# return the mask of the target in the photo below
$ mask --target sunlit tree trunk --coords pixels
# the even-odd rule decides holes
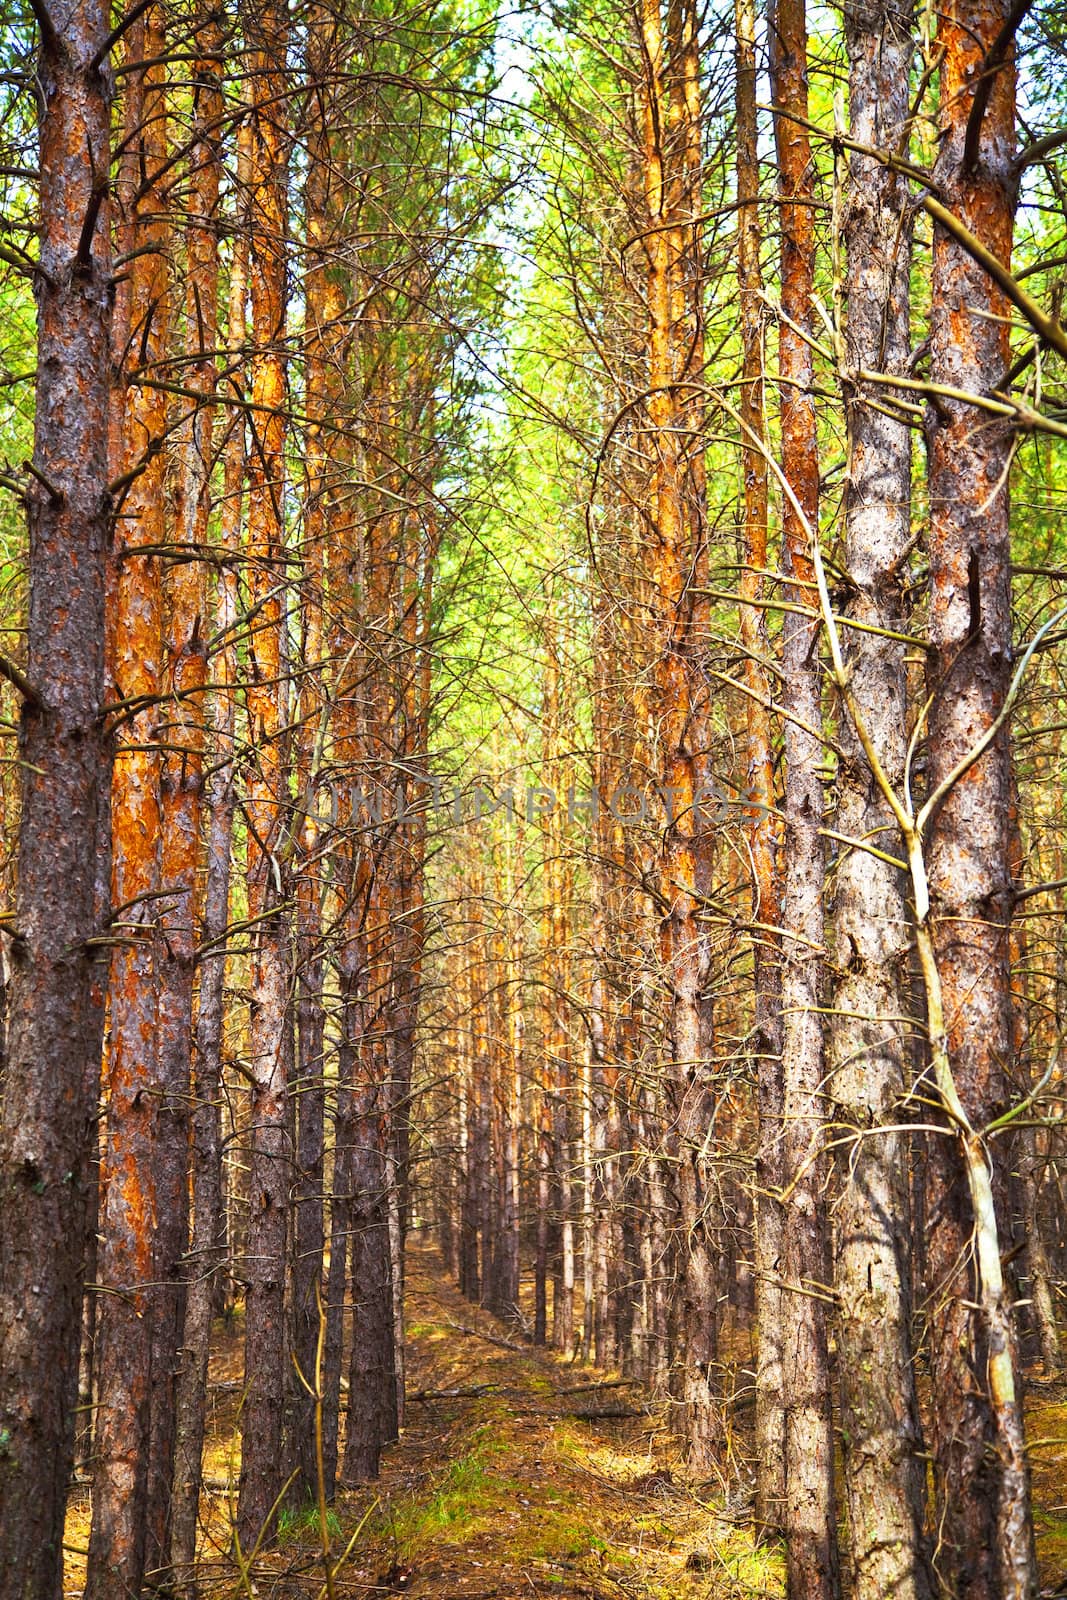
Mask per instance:
[[[214,456],[214,396],[218,334],[218,240],[221,32],[213,16],[200,17],[196,43],[202,54],[196,65],[191,113],[194,125],[185,221],[184,387],[198,397],[179,401],[188,413],[175,433],[171,471],[176,552],[164,572],[163,692],[175,698],[162,712],[161,795],[161,942],[159,1016],[160,1099],[158,1112],[157,1239],[157,1304],[153,1332],[153,1368],[148,1479],[148,1569],[163,1572],[169,1565],[177,1397],[188,1273],[183,1262],[188,1245],[190,1100],[198,869],[203,768],[207,634],[202,556],[208,536]]]
[[[98,1279],[105,1292],[98,1310],[98,1405],[94,1443],[93,1506],[86,1595],[101,1600],[120,1586],[137,1593],[145,1570],[150,1410],[154,1386],[153,1339],[160,1311],[159,1188],[166,1166],[162,1137],[159,1015],[161,818],[160,708],[162,627],[161,548],[166,541],[164,486],[165,395],[152,383],[169,351],[169,233],[159,175],[166,156],[165,81],[160,58],[166,51],[162,8],[153,4],[126,34],[127,59],[156,64],[134,68],[128,78],[125,112],[126,146],[118,180],[124,241],[133,254],[128,291],[129,336],[115,404],[121,406],[122,467],[129,486],[118,510],[109,646],[112,679],[120,713],[112,795],[113,864],[112,899],[117,915],[110,979],[105,1142],[102,1161]]]
[[[108,543],[108,413],[111,262],[105,201],[110,147],[110,79],[96,64],[111,24],[107,6],[90,1],[56,13],[41,39],[37,68],[41,269],[35,280],[38,324],[34,465],[39,475],[28,488],[29,580],[27,675],[35,694],[22,702],[20,743],[22,795],[18,850],[17,936],[12,943],[0,1177],[4,1224],[0,1240],[0,1421],[6,1445],[0,1463],[0,1572],[19,1600],[55,1600],[61,1584],[64,1514],[73,1453],[73,1397],[76,1392],[82,1282],[98,1100],[102,978],[89,941],[98,930],[97,880],[100,814],[106,815],[107,741],[99,714],[104,691],[105,566]]]
[[[344,351],[342,289],[331,263],[338,180],[329,123],[336,101],[331,89],[333,23],[325,12],[317,9],[308,25],[309,61],[316,85],[312,99],[304,214],[308,261],[304,285],[306,438],[301,601],[301,675],[296,753],[298,793],[296,911],[296,1064],[291,1090],[296,1126],[296,1174],[292,1236],[293,1363],[290,1429],[293,1458],[300,1471],[296,1495],[312,1498],[318,1493],[313,1391],[321,1377],[316,1371],[321,1305],[326,1304],[322,1277],[325,1236],[325,1045],[322,840],[318,817],[321,766],[324,760],[329,673],[324,658],[324,619],[327,609],[325,546],[337,500],[337,451],[334,437]]]
[[[223,1200],[221,1100],[225,1010],[226,934],[229,918],[234,806],[237,658],[237,595],[236,558],[240,547],[245,471],[245,414],[236,407],[227,414],[219,540],[221,561],[216,582],[214,633],[221,640],[211,666],[214,686],[209,702],[209,734],[212,762],[206,788],[206,861],[195,1033],[191,1143],[191,1231],[186,1273],[187,1288],[177,1396],[176,1440],[171,1521],[171,1561],[179,1591],[192,1600],[206,1406],[205,1400],[212,1319],[225,1257]],[[248,228],[235,228],[229,280],[227,342],[234,355],[245,345],[248,275]],[[218,96],[217,63],[205,55],[199,70],[204,131],[210,129]],[[238,135],[238,184],[242,195],[248,190],[251,127],[245,122]],[[205,147],[200,158],[206,170],[214,151]]]
[[[846,715],[841,717],[836,829],[857,845],[843,845],[837,871],[834,1015],[831,1029],[832,1091],[840,1184],[835,1220],[841,1399],[853,1591],[858,1600],[881,1600],[887,1593],[924,1600],[932,1590],[924,1543],[925,1480],[911,1341],[907,1136],[891,1129],[904,1121],[909,930],[901,870],[863,845],[886,846],[897,837],[893,818]],[[887,634],[905,632],[901,594],[911,534],[911,432],[908,421],[872,407],[862,386],[847,397],[850,463],[845,506],[845,544],[850,596],[846,614],[860,626],[843,630],[855,703],[890,781],[900,790],[905,758],[907,691],[903,644]],[[868,156],[852,154],[843,233],[847,246],[847,370],[906,373],[909,358],[910,214],[906,185]],[[909,70],[914,47],[911,4],[846,6],[845,23],[850,65],[851,137],[880,151],[898,147],[909,116]]]
[[[700,1157],[707,1130],[705,948],[698,914],[709,846],[700,805],[707,741],[705,691],[701,676],[702,627],[707,605],[694,590],[706,568],[702,438],[692,394],[685,396],[685,381],[702,382],[699,301],[700,267],[697,246],[700,191],[699,75],[691,63],[697,49],[695,12],[676,1],[668,6],[666,41],[657,0],[645,0],[641,14],[644,77],[639,91],[643,124],[648,306],[649,439],[652,455],[653,600],[657,630],[656,701],[657,774],[669,811],[662,842],[660,956],[667,983],[671,1092],[668,1153],[677,1188],[682,1258],[679,1289],[684,1430],[691,1464],[696,1471],[708,1470],[722,1425],[714,1403],[715,1303]]]
[[[762,601],[768,558],[768,470],[766,457],[764,313],[759,194],[755,17],[754,0],[735,0],[738,233],[738,282],[743,362],[741,399],[744,512],[740,590],[748,742],[747,787],[747,828],[752,864],[753,945],[753,1042],[757,1074],[757,1186],[755,1212],[757,1534],[780,1527],[785,1493],[784,1411],[782,1402],[783,1272],[782,1211],[776,1192],[781,1186],[782,1090],[779,959],[780,889],[776,854],[777,825],[771,719],[770,645]]]
[[[820,993],[824,864],[822,839],[821,712],[815,623],[793,610],[784,617],[782,655],[786,772],[782,905],[783,1178],[788,1192],[784,1221],[785,1327],[782,1386],[785,1410],[787,1585],[790,1600],[831,1600],[837,1589],[830,1381],[824,1294],[828,1262],[824,1209],[824,1063]],[[811,607],[813,573],[810,541],[819,528],[819,467],[811,339],[814,262],[813,169],[809,136],[801,120],[808,116],[805,0],[778,0],[771,18],[771,61],[777,155],[782,267],[779,357],[782,468],[798,504],[783,504],[782,560],[786,599],[794,606]]]
[[[937,1501],[935,1561],[946,1589],[975,1599],[1032,1594],[1034,1582],[1028,1475],[1018,1386],[1004,1305],[987,1303],[991,1286],[975,1284],[974,1219],[958,1140],[932,1140],[928,1254],[933,1405],[931,1428]],[[930,513],[930,783],[941,784],[996,716],[1007,691],[1011,670],[1008,472],[1013,442],[1009,431],[966,403],[945,397],[928,410]],[[1009,863],[1010,746],[1006,729],[949,792],[932,823],[928,857],[933,928],[951,1066],[964,1112],[979,1130],[1005,1106],[1005,1064],[1012,1050],[1009,930],[1012,894]],[[988,69],[985,64],[1013,9],[1006,0],[950,5],[939,14],[938,41],[945,53],[941,70],[939,184],[945,203],[1002,263],[1010,265],[1017,180],[1014,165],[1015,67],[1010,45]],[[930,377],[937,383],[980,394],[1000,387],[1011,361],[1007,302],[988,275],[940,224],[934,228]],[[1004,1173],[993,1169],[999,1218],[1006,1218]],[[991,80],[984,116],[974,93],[989,69]],[[986,1145],[990,1161],[1004,1148],[993,1141]]]

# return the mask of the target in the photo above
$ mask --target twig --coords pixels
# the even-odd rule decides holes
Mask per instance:
[[[20,694],[25,702],[39,712],[49,709],[43,696],[30,682],[18,667],[4,654],[0,652],[0,676],[7,680]]]
[[[505,1339],[462,1324],[450,1321],[448,1326],[464,1334],[473,1336],[500,1347],[523,1354],[529,1354],[529,1347]]]

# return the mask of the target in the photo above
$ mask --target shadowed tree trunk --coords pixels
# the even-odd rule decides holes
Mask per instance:
[[[385,1139],[387,1127],[381,1065],[372,1059],[378,1040],[364,1040],[354,1093],[352,1175],[353,1209],[351,1274],[353,1298],[353,1323],[343,1476],[346,1486],[367,1482],[378,1476],[382,1447],[391,1434],[392,1411],[388,1393],[394,1385],[392,1294]]]
[[[302,1498],[315,1498],[318,1472],[315,1433],[315,1402],[305,1386],[316,1387],[315,1367],[319,1333],[319,1299],[326,1302],[322,1277],[325,1231],[325,1046],[322,843],[317,814],[327,689],[324,659],[325,542],[336,497],[334,437],[343,343],[342,298],[330,262],[336,181],[332,159],[329,118],[336,102],[330,87],[334,28],[325,10],[315,9],[307,31],[310,63],[316,85],[309,109],[311,118],[304,212],[308,255],[304,290],[307,432],[301,606],[302,662],[297,750],[299,818],[296,918],[297,1052],[292,1093],[297,1130],[292,1263],[293,1367],[290,1404],[292,1454],[301,1474],[295,1489]]]
[[[288,941],[279,848],[285,808],[282,760],[283,609],[280,591],[284,529],[286,364],[284,352],[287,218],[287,149],[285,56],[289,27],[285,6],[273,0],[248,22],[253,90],[250,182],[253,444],[248,457],[248,550],[251,599],[260,607],[249,649],[248,717],[253,766],[249,784],[248,907],[252,928],[250,1069],[253,1076],[246,1283],[245,1385],[238,1532],[243,1548],[248,1551],[266,1525],[287,1476],[282,1417],[288,1376],[284,1306],[287,1218],[292,1159],[287,1098]]]
[[[1032,1535],[1021,1409],[1003,1284],[975,1281],[974,1220],[960,1140],[941,1138],[931,1143],[928,1257],[933,1405],[931,1425],[937,1507],[937,1569],[947,1590],[974,1599],[1030,1596],[1034,1586]],[[930,784],[934,788],[947,778],[1003,705],[1011,674],[1008,470],[1013,442],[1009,430],[960,400],[946,399],[928,412],[930,511]],[[1012,896],[1009,861],[1010,747],[1006,729],[950,790],[932,822],[928,858],[933,931],[950,1061],[962,1107],[973,1128],[981,1129],[1006,1106],[1005,1068],[1012,1049],[1009,930]],[[993,59],[985,115],[974,94],[996,40],[1011,37],[1008,0],[985,0],[964,6],[957,1],[940,12],[938,39],[945,52],[941,71],[939,185],[946,204],[1002,263],[1010,265],[1017,180],[1014,155],[1015,68],[1011,46]],[[934,382],[978,394],[1000,387],[1011,362],[1007,302],[988,275],[940,224],[934,228],[930,373]],[[1006,1175],[994,1167],[993,1190],[1004,1235]],[[993,1141],[982,1160],[990,1161],[1006,1147]],[[992,1216],[979,1224],[998,1231]]]
[[[99,714],[104,692],[105,566],[109,535],[108,444],[110,257],[105,199],[110,147],[110,79],[95,63],[111,24],[107,6],[89,1],[59,12],[41,40],[38,61],[41,271],[35,279],[38,327],[34,465],[40,475],[27,488],[29,536],[28,680],[36,693],[23,699],[20,734],[22,802],[18,849],[17,934],[12,942],[0,1168],[0,1418],[5,1444],[0,1463],[0,1573],[18,1600],[55,1600],[61,1581],[64,1514],[74,1446],[72,1397],[76,1392],[83,1268],[97,1115],[103,979],[88,942],[98,929],[97,889],[101,815],[106,816],[107,740]]]

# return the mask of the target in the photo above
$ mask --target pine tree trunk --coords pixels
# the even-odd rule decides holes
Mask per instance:
[[[791,1600],[833,1600],[837,1587],[831,1400],[825,1305],[818,1286],[825,1285],[828,1258],[823,1196],[825,1187],[823,1034],[820,1005],[824,862],[822,841],[821,712],[815,624],[794,610],[783,619],[782,667],[786,777],[782,921],[783,1177],[788,1193],[784,1222],[785,1324],[789,1343],[783,1342],[783,1392],[785,1408],[787,1591]],[[810,343],[814,263],[813,178],[810,141],[801,120],[808,117],[805,0],[778,0],[771,21],[771,63],[779,176],[782,270],[779,370],[781,393],[782,466],[804,519],[788,501],[783,508],[782,558],[786,600],[797,607],[809,606],[813,573],[810,541],[819,529],[819,463]]]
[[[174,693],[174,709],[164,708],[161,772],[162,877],[159,1042],[160,1079],[157,1255],[160,1259],[154,1332],[148,1480],[148,1569],[163,1572],[169,1567],[178,1392],[188,1276],[190,1083],[193,1042],[193,997],[204,734],[204,687],[207,663],[203,566],[194,556],[207,544],[214,459],[215,352],[218,341],[218,212],[220,175],[216,133],[222,115],[220,29],[211,14],[198,18],[192,116],[196,133],[189,154],[186,227],[185,343],[189,356],[182,383],[198,397],[181,402],[190,409],[177,430],[173,448],[174,542],[187,550],[166,568],[164,579],[164,693]]]
[[[660,957],[669,996],[670,1161],[676,1177],[681,1264],[678,1309],[684,1360],[682,1421],[691,1465],[700,1474],[710,1470],[721,1429],[713,1387],[716,1294],[707,1237],[699,1157],[707,1132],[705,1019],[706,951],[698,916],[700,884],[706,876],[710,839],[704,829],[701,794],[706,756],[706,695],[701,670],[706,603],[695,590],[706,570],[702,435],[684,379],[702,383],[699,289],[695,301],[691,284],[700,284],[699,225],[699,80],[688,68],[690,49],[696,49],[695,16],[677,3],[668,7],[665,42],[658,0],[645,0],[641,13],[644,77],[639,91],[643,125],[648,307],[649,443],[652,459],[653,586],[658,658],[655,666],[657,774],[669,811],[662,847]]]
[[[353,1170],[355,1065],[362,1032],[363,1009],[360,998],[360,969],[342,958],[339,977],[341,1017],[333,1124],[333,1171],[329,1210],[329,1263],[326,1287],[326,1324],[323,1361],[324,1414],[323,1419],[324,1480],[327,1501],[332,1501],[335,1495],[339,1454],[341,1380],[346,1314],[346,1291],[353,1213],[352,1174]]]
[[[28,680],[38,696],[22,703],[20,740],[22,797],[18,847],[17,936],[12,942],[0,1170],[4,1225],[0,1239],[0,1426],[6,1444],[0,1466],[0,1570],[20,1600],[54,1600],[61,1583],[64,1516],[74,1443],[70,1396],[76,1391],[84,1260],[94,1164],[103,993],[90,939],[99,932],[98,869],[108,843],[99,822],[107,815],[108,743],[99,714],[104,692],[105,566],[110,534],[108,501],[110,254],[105,200],[110,146],[110,77],[94,61],[110,30],[109,7],[89,0],[59,13],[41,39],[36,79],[39,109],[40,271],[35,280],[38,326],[34,465],[40,475],[27,490],[29,544]]]
[[[331,90],[331,22],[325,11],[315,10],[308,27],[309,66],[317,83],[304,198],[307,268],[304,290],[307,433],[301,604],[302,659],[306,669],[301,679],[297,758],[299,806],[296,899],[296,1070],[291,1090],[296,1122],[296,1181],[294,1194],[292,1287],[293,1351],[290,1404],[291,1449],[299,1472],[294,1495],[313,1499],[318,1491],[314,1401],[307,1388],[315,1388],[325,1234],[325,1035],[321,841],[317,814],[326,696],[323,621],[326,597],[325,543],[335,500],[333,430],[337,419],[343,302],[336,273],[330,271],[334,167],[330,136]]]
[[[939,1572],[946,1588],[975,1600],[1032,1595],[1034,1578],[1028,1478],[1015,1359],[1002,1284],[974,1282],[974,1225],[962,1139],[932,1140],[928,1244],[933,1447]],[[1012,675],[1008,478],[1011,432],[961,401],[946,399],[928,410],[930,526],[929,782],[939,786],[997,715]],[[1006,729],[950,791],[931,823],[928,856],[932,925],[952,1073],[963,1109],[973,1128],[982,1129],[1007,1103],[1004,1069],[1012,1050],[1009,930],[1012,900],[1009,862],[1010,744]],[[1012,8],[1007,0],[983,0],[977,4],[951,4],[938,15],[942,50],[938,186],[945,203],[1002,263],[1010,265],[1017,179],[1014,167],[1014,60],[1010,47],[992,69],[986,113],[971,124],[975,87]],[[1001,386],[1011,361],[1007,302],[987,274],[939,224],[934,229],[931,323],[931,379],[979,395]],[[988,1238],[990,1228],[1003,1238],[1007,1188],[1004,1172],[993,1169],[996,1216],[983,1218],[989,1253],[1001,1247]],[[978,1159],[988,1164],[1004,1147],[993,1141]]]
[[[766,457],[764,323],[757,130],[755,0],[735,0],[738,230],[738,281],[743,357],[741,402],[744,505],[741,590],[741,618],[748,741],[748,832],[753,868],[753,1041],[757,1078],[757,1124],[755,1229],[756,1365],[756,1530],[759,1538],[782,1526],[785,1489],[784,1413],[782,1391],[782,1342],[784,1333],[782,1211],[776,1192],[781,1188],[782,1078],[779,1005],[780,909],[769,671],[770,647],[762,601],[768,557],[768,471]]]
[[[1025,1324],[1033,1331],[1046,1375],[1056,1375],[1062,1367],[1052,1288],[1052,1278],[1039,1202],[1041,1177],[1036,1128],[1023,1124],[1010,1139],[1018,1199],[1015,1249],[1020,1246],[1026,1289]],[[1032,1092],[1035,1086],[1031,1046],[1029,976],[1032,966],[1026,922],[1016,918],[1012,923],[1010,941],[1013,1043],[1011,1087],[1017,1099]],[[1024,877],[1024,855],[1020,821],[1017,776],[1013,769],[1010,788],[1009,866],[1013,890],[1018,893]]]
[[[927,1600],[932,1584],[924,1543],[925,1480],[911,1341],[908,1180],[905,1135],[878,1127],[902,1123],[906,1060],[904,1036],[910,937],[901,871],[863,848],[843,846],[837,871],[835,987],[831,1050],[840,1197],[835,1207],[841,1401],[853,1592],[859,1600],[880,1600],[886,1593]],[[887,778],[900,792],[905,758],[907,691],[903,645],[887,634],[906,632],[900,592],[911,533],[911,441],[909,424],[870,407],[862,387],[848,397],[850,465],[845,504],[845,549],[850,592],[847,615],[871,631],[843,629],[852,693]],[[906,373],[909,356],[910,201],[904,183],[872,158],[853,153],[844,229],[847,246],[847,369]],[[851,137],[879,150],[896,148],[909,114],[909,70],[914,47],[911,4],[847,6]],[[854,728],[843,714],[840,724],[839,808],[835,827],[848,839],[863,841],[894,838],[895,822],[860,749]]]
[[[253,341],[252,384],[254,443],[248,457],[248,547],[250,596],[259,609],[249,645],[248,719],[255,764],[249,787],[248,910],[252,928],[250,1058],[252,1080],[249,1175],[250,1202],[245,1270],[245,1397],[237,1529],[244,1550],[250,1549],[262,1532],[269,1539],[271,1512],[286,1479],[283,1422],[288,1365],[284,1301],[288,1204],[292,1160],[287,1097],[288,947],[280,850],[284,805],[282,758],[283,606],[278,590],[284,526],[286,369],[284,356],[287,214],[286,46],[289,25],[284,5],[273,0],[257,16],[251,29],[249,67],[253,81],[250,267]]]
[[[384,1049],[384,1041],[372,1034],[364,1042],[353,1099],[352,1214],[351,1280],[353,1301],[351,1350],[345,1446],[342,1480],[349,1487],[377,1478],[383,1444],[394,1435],[395,1405],[388,1391],[396,1386],[393,1364],[393,1306],[386,1151],[387,1125],[385,1068],[375,1056]]]
[[[210,699],[210,734],[213,760],[206,793],[206,866],[195,1038],[191,1154],[192,1225],[186,1272],[187,1289],[176,1405],[176,1436],[171,1523],[171,1562],[179,1592],[187,1600],[196,1599],[195,1562],[211,1328],[226,1259],[221,1106],[225,1011],[226,935],[228,924],[234,808],[237,657],[235,630],[238,612],[236,571],[230,564],[219,568],[214,632],[223,640],[212,665],[216,688]],[[223,496],[219,538],[222,551],[235,552],[240,545],[245,471],[245,418],[240,410],[229,413],[224,451]],[[248,259],[247,228],[237,227],[230,270],[227,337],[230,351],[240,351],[245,341]],[[245,123],[238,136],[238,179],[241,192],[247,192],[251,135]],[[203,116],[205,128],[211,126],[214,62],[205,56],[199,76],[204,84]],[[203,151],[204,165],[213,157]]]
[[[542,1070],[535,1092],[537,1122],[536,1131],[536,1203],[534,1324],[533,1341],[536,1346],[546,1345],[548,1332],[547,1293],[551,1198],[552,1122],[551,1105]]]
[[[161,820],[160,708],[154,703],[161,687],[162,606],[159,555],[133,555],[138,545],[159,549],[166,541],[164,490],[165,398],[159,389],[140,384],[139,376],[154,377],[169,352],[168,232],[158,174],[166,157],[162,8],[153,4],[125,35],[128,62],[156,61],[129,74],[125,111],[126,147],[118,183],[124,241],[135,255],[129,274],[127,366],[115,394],[124,473],[135,473],[118,513],[110,631],[110,667],[117,700],[146,704],[121,716],[112,790],[113,904],[119,913],[109,983],[106,1126],[101,1172],[99,1281],[105,1291],[98,1309],[98,1403],[94,1443],[93,1506],[86,1588],[89,1600],[103,1600],[119,1586],[138,1593],[146,1563],[150,1409],[155,1380],[168,1381],[153,1370],[154,1333],[162,1308],[160,1243],[161,1204],[167,1199],[159,1032]]]

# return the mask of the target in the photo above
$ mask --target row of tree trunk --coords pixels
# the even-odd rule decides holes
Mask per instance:
[[[544,913],[501,884],[487,892],[503,948],[540,916],[541,940],[525,934],[526,977],[483,929],[455,989],[454,1030],[486,991],[522,996],[526,1028],[472,1027],[460,1094],[434,1101],[462,1158],[456,1179],[435,1184],[442,1243],[467,1294],[526,1316],[524,1296],[491,1276],[517,1183],[534,1218],[533,1338],[546,1339],[551,1271],[554,1343],[638,1375],[667,1395],[693,1471],[709,1477],[720,1457],[731,1370],[720,1354],[721,1322],[755,1305],[757,1522],[785,1535],[790,1596],[828,1596],[854,1594],[1032,1595],[1036,1583],[1021,1400],[1019,1337],[1054,1371],[1059,1361],[1031,1131],[1006,1134],[1009,1108],[1031,1092],[1020,937],[1010,932],[1021,861],[1007,706],[1013,673],[1008,480],[1014,431],[983,408],[1011,372],[1009,272],[1019,173],[1014,151],[1014,10],[1004,4],[948,8],[925,44],[910,4],[845,6],[849,118],[832,150],[816,147],[808,95],[809,49],[803,0],[778,0],[767,27],[776,162],[778,416],[768,415],[755,8],[736,3],[736,272],[741,380],[736,396],[713,385],[705,354],[704,293],[726,270],[708,262],[698,17],[684,4],[646,0],[630,14],[632,163],[622,201],[635,268],[616,285],[647,321],[617,366],[641,375],[607,399],[588,680],[600,821],[588,850],[546,830],[535,878]],[[714,930],[724,884],[736,891],[708,816],[717,756],[715,684],[736,688],[718,715],[747,752],[739,785],[749,883],[752,993],[739,1020]],[[707,432],[715,409],[738,429],[742,460],[740,668],[724,676],[709,568]],[[842,387],[848,465],[831,581],[819,398],[829,376]],[[922,333],[911,303],[917,182],[932,202],[931,311]],[[582,740],[574,715],[561,738],[549,626],[541,767]],[[627,829],[605,799],[636,780],[664,799],[655,826]],[[746,1029],[755,1094],[738,1096],[716,1034]],[[937,81],[935,166],[921,171],[923,94]],[[925,427],[927,514],[912,482],[916,420]],[[780,569],[768,568],[772,503],[780,507]],[[832,237],[827,258],[816,224],[828,189]],[[838,1484],[844,1491],[849,1543],[839,1550]],[[737,1168],[755,1150],[755,1185],[737,1183]],[[917,545],[929,564],[918,586],[910,574]],[[785,620],[772,635],[766,612],[781,603]]]
[[[21,735],[25,765],[4,1080],[0,1571],[21,1597],[58,1594],[80,1382],[79,1466],[92,1481],[87,1596],[195,1591],[210,1357],[216,1316],[236,1299],[243,1314],[244,1372],[234,1548],[239,1565],[275,1533],[281,1511],[373,1477],[402,1416],[402,1306],[410,1086],[425,923],[422,904],[431,601],[439,535],[434,381],[451,333],[428,305],[425,252],[401,253],[355,196],[394,129],[348,64],[351,42],[320,7],[300,21],[305,68],[293,72],[288,8],[277,2],[225,18],[209,5],[182,19],[160,3],[134,8],[113,33],[106,7],[38,17],[42,94],[37,434],[30,489],[30,608]],[[410,203],[446,209],[438,178]],[[103,63],[113,47],[121,60],[120,95]],[[347,248],[353,228],[372,242],[359,260]]]

